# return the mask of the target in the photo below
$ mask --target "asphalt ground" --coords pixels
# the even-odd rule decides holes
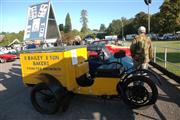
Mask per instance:
[[[133,110],[128,107],[122,100],[107,100],[105,101],[99,98],[89,96],[77,95],[72,100],[68,110],[65,113],[59,112],[53,115],[46,115],[38,113],[33,107],[30,101],[30,94],[31,88],[24,86],[22,81],[21,74],[21,69],[20,65],[19,60],[13,61],[15,62],[0,63],[0,120],[180,120],[180,89],[178,89],[180,85],[172,80],[167,78],[161,77],[162,85],[158,85],[159,95],[158,100],[156,104],[144,110]],[[155,70],[159,74],[163,75],[163,74]]]

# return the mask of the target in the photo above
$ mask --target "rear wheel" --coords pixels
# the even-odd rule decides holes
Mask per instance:
[[[36,85],[33,89],[31,93],[31,100],[32,104],[37,111],[44,114],[52,114],[57,112],[60,106],[60,101],[61,99],[49,89],[48,85],[44,83],[40,83]]]
[[[146,106],[146,107],[154,104],[157,100],[158,95],[158,91],[156,86],[151,79],[148,78],[143,76],[134,76],[130,78],[129,78],[123,83],[122,88],[122,97],[125,103],[126,103],[131,106],[130,107],[134,108],[138,108]]]

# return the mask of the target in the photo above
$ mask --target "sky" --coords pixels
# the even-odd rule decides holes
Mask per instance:
[[[129,18],[127,19],[134,17],[138,12],[143,11],[147,13],[147,6],[144,2],[144,0],[51,0],[51,2],[53,6],[56,18],[57,23],[60,24],[64,24],[66,15],[68,12],[70,15],[72,24],[72,28],[75,29],[80,30],[82,26],[80,22],[80,13],[82,9],[86,9],[88,12],[88,27],[91,29],[98,29],[100,28],[100,24],[105,24],[106,28],[113,19],[119,19],[122,17]],[[0,32],[19,32],[20,30],[24,30],[26,22],[28,6],[39,3],[43,2],[47,2],[49,0],[0,0]],[[150,6],[150,13],[153,14],[159,12],[159,8],[163,2],[163,0],[152,0],[152,4]]]

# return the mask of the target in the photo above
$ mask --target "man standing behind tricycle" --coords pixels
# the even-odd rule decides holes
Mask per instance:
[[[140,26],[142,27],[139,27],[138,32],[139,35],[136,36],[134,40],[133,40],[131,45],[130,47],[132,58],[133,58],[135,67],[136,67],[140,66],[142,69],[146,69],[148,68],[148,64],[153,57],[152,44],[152,43],[149,37],[146,36],[146,28],[144,26]]]

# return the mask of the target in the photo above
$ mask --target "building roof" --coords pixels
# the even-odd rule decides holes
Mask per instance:
[[[18,39],[14,39],[8,46],[10,46],[14,44],[15,43],[21,43]]]

